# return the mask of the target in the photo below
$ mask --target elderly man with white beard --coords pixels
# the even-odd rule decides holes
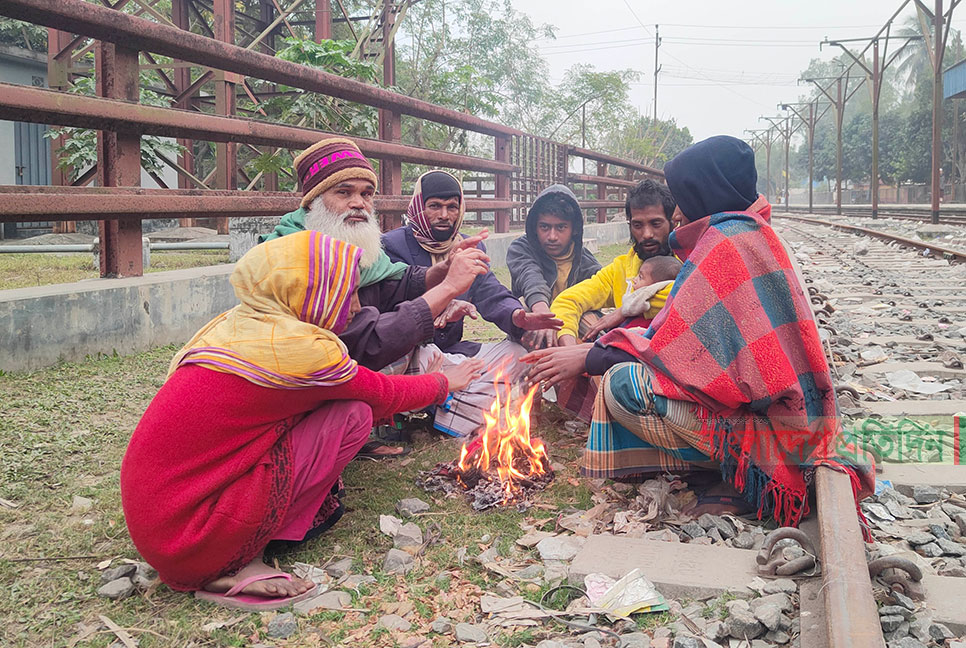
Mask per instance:
[[[382,247],[380,230],[374,207],[377,178],[370,163],[352,141],[344,138],[332,138],[321,141],[307,149],[293,161],[303,196],[299,209],[284,216],[271,234],[260,237],[261,242],[307,229],[319,231],[362,248],[363,254],[360,264],[359,299],[363,307],[339,337],[345,344],[351,357],[364,367],[377,371],[408,354],[421,343],[433,340],[437,318],[450,316],[447,310],[454,298],[466,292],[476,277],[488,271],[488,256],[475,247],[485,236],[465,240],[444,262],[430,269],[391,262]],[[384,456],[390,453],[383,449],[367,448],[375,456]]]

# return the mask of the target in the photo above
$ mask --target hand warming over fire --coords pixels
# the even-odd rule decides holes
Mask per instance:
[[[512,317],[512,323],[519,328],[526,330],[535,330],[546,329],[559,330],[563,325],[563,321],[559,319],[551,312],[542,313],[532,312],[528,312],[521,308],[513,312]]]
[[[470,358],[457,365],[449,366],[440,372],[447,378],[450,392],[455,392],[464,390],[474,380],[478,379],[482,374],[482,370],[484,366],[484,361],[480,359]]]
[[[452,287],[457,295],[465,293],[470,287],[477,276],[488,272],[490,259],[483,251],[475,248],[458,251],[450,257],[450,265],[443,283]]]
[[[447,306],[441,314],[436,318],[434,323],[436,328],[442,328],[450,323],[458,321],[469,315],[472,319],[478,319],[478,312],[476,308],[472,303],[463,300],[453,299]]]
[[[594,344],[588,343],[544,349],[531,352],[522,357],[521,361],[532,365],[528,378],[529,385],[543,383],[544,388],[554,386],[564,381],[575,378],[584,373],[586,356]]]

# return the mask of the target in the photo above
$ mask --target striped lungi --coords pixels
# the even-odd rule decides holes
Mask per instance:
[[[684,472],[697,467],[711,468],[716,465],[711,461],[710,433],[700,431],[704,426],[696,414],[697,406],[693,403],[668,399],[652,392],[650,370],[643,363],[629,362],[615,365],[604,374],[595,402],[588,441],[581,462],[580,471],[582,475],[593,478],[611,478],[649,472]]]
[[[484,424],[483,414],[489,410],[497,395],[497,377],[502,372],[509,384],[517,391],[522,392],[522,382],[530,366],[519,362],[519,358],[528,352],[520,345],[508,339],[497,343],[484,343],[478,353],[473,357],[485,361],[482,376],[468,385],[466,389],[453,393],[446,403],[435,408],[434,427],[447,434],[458,437],[467,436],[479,430]],[[382,370],[386,374],[423,374],[459,364],[469,356],[444,353],[433,343],[415,348],[413,352]],[[506,389],[501,378],[500,383],[501,399],[507,398]]]

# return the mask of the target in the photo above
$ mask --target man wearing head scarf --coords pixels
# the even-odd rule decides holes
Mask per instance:
[[[583,219],[579,203],[571,190],[563,184],[555,184],[542,191],[528,211],[525,226],[526,233],[512,242],[507,251],[506,262],[511,278],[511,289],[515,297],[522,297],[527,307],[534,312],[551,312],[550,304],[561,292],[591,277],[602,267],[590,251],[583,246]],[[556,346],[557,333],[553,329],[531,332],[523,337],[524,345],[531,349]]]
[[[669,237],[670,247],[684,263],[665,307],[642,336],[639,329],[615,329],[599,340],[587,358],[588,369],[605,371],[580,472],[594,478],[626,476],[658,471],[687,472],[703,467],[719,470],[723,482],[709,491],[696,512],[749,512],[772,517],[781,525],[796,525],[808,511],[808,486],[817,467],[829,467],[849,475],[857,499],[872,491],[875,471],[859,462],[857,450],[843,440],[834,387],[809,302],[785,248],[770,225],[770,205],[757,192],[754,153],[747,144],[733,137],[719,136],[699,142],[672,159],[663,170],[677,205],[674,218],[681,224]]]
[[[468,357],[484,359],[486,372],[464,392],[455,395],[447,407],[437,409],[434,427],[453,436],[467,436],[483,425],[483,412],[488,410],[496,394],[493,382],[496,373],[502,370],[511,383],[518,380],[528,368],[516,361],[526,352],[523,346],[511,340],[520,338],[525,331],[560,327],[560,322],[550,313],[529,313],[493,273],[488,271],[475,278],[467,290],[457,298],[436,322],[437,328],[433,345],[426,347],[409,359],[406,371],[418,371],[439,362],[457,363]],[[454,248],[472,241],[459,232],[465,211],[462,186],[455,177],[445,171],[429,171],[418,179],[407,212],[407,224],[383,235],[384,248],[392,261],[433,268],[445,262]],[[463,318],[469,316],[474,318],[478,315],[495,324],[512,338],[492,345],[463,340]],[[485,254],[485,248],[481,242],[472,251]]]
[[[485,253],[473,247],[482,239],[477,236],[460,245],[454,245],[443,261],[429,269],[391,261],[382,248],[381,233],[374,207],[377,178],[370,163],[351,139],[329,138],[310,147],[293,160],[302,196],[300,209],[283,216],[273,232],[260,238],[260,243],[307,229],[317,231],[359,247],[363,251],[360,266],[359,299],[363,308],[340,335],[354,361],[369,369],[380,370],[410,353],[420,344],[434,338],[434,322],[455,297],[465,292],[477,275],[488,271]],[[404,452],[373,441],[363,448],[362,454],[374,458],[397,455]]]

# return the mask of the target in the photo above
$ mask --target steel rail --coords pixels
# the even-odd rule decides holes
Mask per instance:
[[[906,220],[927,221],[931,219],[931,210],[927,205],[909,205],[911,206],[879,208],[878,212],[879,218],[889,218]],[[940,214],[940,224],[966,224],[966,208],[944,207]],[[805,205],[791,205],[783,209],[789,212],[798,213],[835,214],[835,207],[826,205],[814,205],[810,213]],[[842,207],[843,215],[854,216],[871,216],[871,207],[867,205],[851,205]]]
[[[916,240],[867,228],[841,223],[837,223],[818,219],[780,214],[774,214],[775,217],[827,226],[836,229],[866,235],[886,241],[898,243],[918,249],[931,251],[940,255],[944,258],[958,262],[966,262],[966,252],[936,245],[923,241]]]
[[[163,55],[205,66],[390,110],[447,125],[499,137],[525,134],[520,131],[464,113],[292,62],[287,61],[170,26],[153,22],[80,0],[5,0],[0,7],[0,13],[9,17],[119,45],[126,48]]]
[[[363,153],[378,158],[391,158],[398,161],[493,173],[509,173],[516,170],[515,166],[503,162],[413,147],[406,145],[329,133],[324,131],[236,117],[226,117],[170,108],[142,105],[118,100],[67,94],[56,91],[19,85],[0,83],[0,119],[123,132],[132,132],[176,138],[199,139],[217,142],[241,142],[294,149],[307,147],[327,137],[348,137],[358,144]]]

